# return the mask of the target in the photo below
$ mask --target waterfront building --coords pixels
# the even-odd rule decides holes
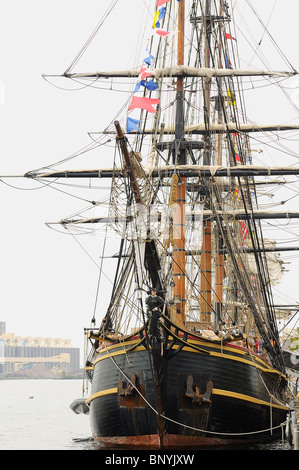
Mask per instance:
[[[5,376],[20,374],[31,369],[35,366],[40,365],[60,377],[63,373],[67,374],[80,368],[80,348],[73,348],[70,339],[55,338],[49,337],[44,338],[40,337],[28,337],[17,336],[13,333],[6,333],[6,326],[5,322],[0,322],[0,375]]]

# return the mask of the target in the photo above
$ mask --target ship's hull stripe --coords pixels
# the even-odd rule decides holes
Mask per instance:
[[[240,357],[221,352],[219,353],[214,351],[208,350],[206,351],[212,356],[224,358],[235,361],[241,362],[257,368],[267,373],[272,373],[280,375],[284,375],[275,369],[262,366],[258,363],[263,361],[258,358],[254,357],[254,361],[251,361],[242,357]],[[108,353],[103,355],[104,351],[99,354],[103,354],[96,358],[94,365],[103,360],[108,358],[117,356],[127,354],[126,349],[122,349],[120,351],[112,352],[108,351]],[[201,352],[189,347],[184,346],[184,351],[192,352],[195,354],[202,354]],[[145,350],[145,346],[135,347],[134,352],[141,351]],[[237,349],[233,351],[243,357],[246,353]],[[179,346],[174,345],[172,349],[177,349]],[[232,348],[229,349],[231,352]],[[264,362],[262,363],[266,366]]]
[[[226,390],[217,389],[213,389],[213,395],[219,395],[242,400],[257,404],[273,407],[285,410],[290,410],[287,406],[267,402],[250,396],[234,392]],[[103,390],[92,395],[86,400],[87,404],[91,403],[94,399],[101,397],[118,393],[118,387],[114,387],[109,389]]]
[[[88,404],[95,399],[101,397],[109,395],[116,394],[118,393],[118,387],[114,387],[112,388],[100,391],[90,396],[86,401],[87,405]]]

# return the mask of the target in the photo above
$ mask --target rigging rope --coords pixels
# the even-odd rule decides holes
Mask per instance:
[[[256,16],[258,20],[261,24],[263,26],[264,30],[268,35],[285,61],[293,71],[297,71],[296,70],[292,65],[280,48],[267,28],[267,25],[265,25],[252,4],[250,0],[246,0],[247,3],[252,10]]]
[[[118,2],[120,0],[113,0],[101,19],[97,25],[84,45],[64,73],[66,75],[70,73],[70,72],[78,62],[87,49],[91,43],[104,22],[109,15],[112,11]]]

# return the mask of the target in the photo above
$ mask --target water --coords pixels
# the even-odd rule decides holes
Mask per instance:
[[[88,415],[76,415],[69,407],[73,400],[82,396],[82,380],[0,380],[0,450],[77,450],[89,444],[91,433]]]
[[[77,416],[69,407],[73,400],[81,397],[82,380],[37,380],[0,380],[0,450],[103,450],[91,439],[89,416],[81,414]],[[241,447],[220,449],[222,450],[293,450],[287,441],[279,441],[261,445],[245,445]]]

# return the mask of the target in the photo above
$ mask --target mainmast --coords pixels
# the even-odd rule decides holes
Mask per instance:
[[[223,241],[219,232],[215,242],[216,246],[215,255],[215,285],[214,302],[216,318],[215,319],[215,324],[221,320],[222,316],[223,287],[224,267]],[[220,92],[222,79],[220,76],[218,79],[219,88],[218,89],[218,102],[217,106],[218,118],[218,125],[221,126],[223,122],[222,109],[222,102],[221,104],[222,97]],[[221,39],[223,34],[223,23],[219,23],[219,29],[218,60],[218,67],[221,68],[222,66],[221,54],[222,52],[222,43]],[[222,137],[220,133],[218,135],[217,164],[218,165],[222,165]],[[221,0],[219,2],[219,15],[221,19],[223,11],[222,9],[223,3]]]
[[[173,236],[174,240],[173,255],[174,300],[176,311],[176,321],[181,324],[185,324],[185,214],[186,192],[186,177],[180,177],[177,186],[177,191],[176,204],[173,222]],[[178,77],[177,81],[176,98],[176,112],[175,135],[175,144],[173,153],[174,165],[186,165],[186,151],[182,143],[184,136],[184,117],[183,94],[183,77]],[[181,0],[178,6],[178,46],[177,61],[178,65],[184,65],[184,32],[185,10],[185,0]]]
[[[208,220],[204,222],[201,262],[201,280],[200,289],[201,293],[200,302],[200,321],[204,323],[209,323],[211,315],[211,235],[211,227],[212,229],[211,221]],[[208,76],[204,81],[204,119],[206,130],[206,134],[204,137],[205,145],[204,157],[203,165],[211,165],[211,148],[209,136],[210,112],[210,95],[211,81]],[[205,36],[204,51],[204,66],[208,68],[210,67],[210,59],[211,47],[210,43],[211,29],[211,0],[206,0],[204,16],[203,20]],[[209,209],[209,196],[206,195],[205,209]]]

